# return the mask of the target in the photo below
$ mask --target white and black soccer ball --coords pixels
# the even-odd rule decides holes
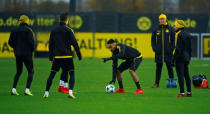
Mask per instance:
[[[106,86],[106,92],[109,93],[114,93],[115,89],[115,86],[111,84],[110,84]]]

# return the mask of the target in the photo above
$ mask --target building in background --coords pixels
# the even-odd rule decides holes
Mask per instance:
[[[160,13],[164,11],[166,11],[169,13],[208,13],[210,10],[210,0],[76,0],[77,7],[76,11],[81,12],[90,12],[95,11],[99,12],[104,11],[114,12],[133,13]],[[69,11],[69,6],[70,0],[0,0],[0,12],[58,12]]]

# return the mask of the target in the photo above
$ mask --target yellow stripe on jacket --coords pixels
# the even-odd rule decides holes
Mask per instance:
[[[72,56],[55,56],[54,58],[58,59],[63,58],[72,58]]]
[[[174,55],[175,53],[176,48],[178,37],[178,36],[181,31],[182,30],[178,31],[175,35],[175,48],[173,52]]]
[[[135,58],[140,58],[144,56],[141,54],[141,55],[137,57]]]

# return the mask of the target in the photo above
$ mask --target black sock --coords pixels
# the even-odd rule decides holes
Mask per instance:
[[[28,74],[27,85],[26,83],[26,88],[30,88],[33,78],[33,74],[35,74],[33,72],[29,72]]]
[[[70,90],[73,90],[75,81],[74,71],[70,71],[69,74],[70,74],[69,87]]]
[[[68,72],[62,71],[62,72],[60,80],[64,81],[64,83],[68,83]]]
[[[135,82],[137,89],[141,89],[140,84],[139,82]]]
[[[118,82],[119,86],[119,88],[123,88],[123,83],[122,82]]]
[[[46,90],[47,91],[49,91],[52,83],[52,81],[55,76],[56,72],[53,72],[51,71],[50,75],[47,81]]]
[[[64,83],[68,83],[68,72],[62,71],[61,75],[60,80],[64,81]]]
[[[13,88],[16,88],[19,78],[21,74],[22,73],[16,73],[15,78],[14,76]]]

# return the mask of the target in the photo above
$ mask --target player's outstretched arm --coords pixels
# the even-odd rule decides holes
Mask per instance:
[[[33,32],[34,31],[30,30],[28,36],[29,37],[28,40],[30,41],[28,41],[31,47],[31,50],[34,51],[35,49],[34,37]]]
[[[74,48],[76,52],[79,59],[80,60],[82,60],[82,57],[79,46],[78,45],[77,41],[72,31],[70,34],[71,41],[70,39],[72,45],[73,45]]]
[[[116,79],[117,72],[118,60],[119,59],[115,59],[113,60],[112,71],[112,79],[109,84],[115,83]]]
[[[105,63],[110,60],[112,60],[112,58],[110,57],[108,58],[102,58],[104,63]]]
[[[53,32],[50,33],[49,46],[49,60],[52,61],[53,61],[53,40],[52,36]]]
[[[9,38],[8,44],[13,48],[14,48],[14,35],[13,31],[12,31]]]

